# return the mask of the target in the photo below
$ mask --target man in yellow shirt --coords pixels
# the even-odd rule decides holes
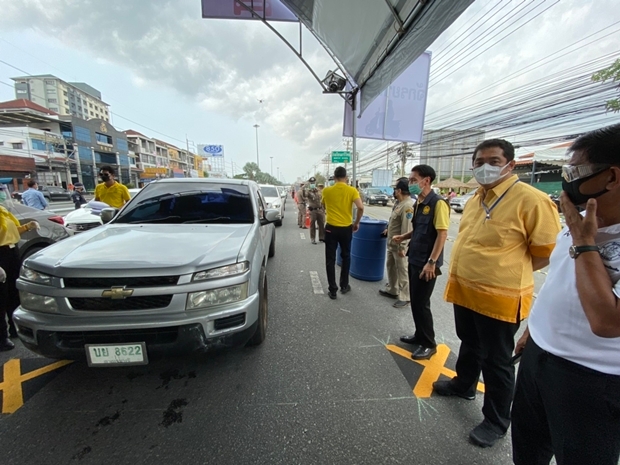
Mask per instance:
[[[430,301],[435,285],[437,276],[441,274],[440,270],[443,263],[443,250],[448,233],[450,209],[448,203],[438,194],[432,190],[432,184],[436,177],[436,171],[428,165],[418,165],[413,168],[409,177],[409,192],[418,196],[411,218],[413,226],[411,231],[405,234],[394,236],[393,241],[398,244],[405,240],[411,239],[408,249],[408,271],[410,302],[415,328],[415,334],[410,336],[404,336],[400,338],[402,342],[413,345],[412,360],[430,359],[437,351]]]
[[[127,187],[119,183],[115,179],[115,170],[110,166],[101,166],[99,174],[103,182],[97,185],[95,189],[95,200],[103,202],[114,208],[121,208],[126,202],[130,200],[130,195]]]
[[[328,296],[332,299],[336,299],[338,288],[335,275],[336,253],[338,245],[340,245],[342,261],[340,279],[340,285],[341,293],[344,294],[350,291],[349,279],[350,257],[352,234],[358,230],[364,208],[357,189],[346,184],[347,175],[345,167],[337,167],[334,172],[335,185],[324,188],[322,194],[322,203],[326,209],[325,243],[326,270],[329,288]],[[352,212],[354,204],[357,208],[357,215],[353,224]]]
[[[515,346],[514,337],[521,321],[528,316],[532,300],[534,287],[533,272],[547,266],[560,226],[557,209],[546,194],[519,180],[512,172],[515,165],[513,144],[501,139],[490,139],[476,146],[473,157],[473,175],[481,186],[467,203],[461,219],[459,232],[451,254],[448,283],[444,299],[454,304],[456,332],[461,342],[456,368],[456,377],[449,381],[436,381],[433,386],[435,394],[474,399],[481,370],[485,381],[484,404],[482,410],[485,420],[470,432],[469,439],[479,447],[490,447],[505,435],[510,423],[510,408],[514,392],[515,372],[510,360]]]

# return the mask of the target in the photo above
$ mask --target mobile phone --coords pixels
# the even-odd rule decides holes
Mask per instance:
[[[518,353],[511,357],[510,361],[511,365],[515,365],[519,362],[522,355],[522,352]]]

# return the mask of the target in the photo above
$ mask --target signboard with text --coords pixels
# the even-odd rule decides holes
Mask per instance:
[[[203,157],[224,157],[224,150],[223,145],[205,145],[202,144],[198,145],[198,153]]]
[[[351,161],[351,152],[349,151],[332,151],[331,158],[331,162],[334,163],[350,163]]]
[[[259,20],[262,19],[276,21],[298,22],[298,18],[279,0],[202,0],[202,18]],[[251,13],[253,12],[261,18],[258,18]]]

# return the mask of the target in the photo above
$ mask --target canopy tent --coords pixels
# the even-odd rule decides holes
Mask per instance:
[[[361,112],[426,50],[429,45],[461,15],[474,0],[453,0],[449,1],[431,0],[281,0],[317,38],[340,65],[361,92]]]
[[[517,165],[522,165],[537,162],[555,165],[562,165],[568,163],[569,156],[567,152],[568,148],[572,145],[573,141],[563,142],[563,143],[545,146],[521,155],[516,158]]]
[[[464,188],[468,187],[468,185],[452,177],[451,177],[437,183],[434,187],[437,187],[443,189],[455,189]]]
[[[474,189],[474,188],[476,189],[481,186],[480,185],[475,178],[472,177],[465,185],[466,188]]]

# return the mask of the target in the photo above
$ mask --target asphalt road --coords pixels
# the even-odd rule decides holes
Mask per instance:
[[[409,308],[396,309],[376,292],[384,283],[352,280],[352,292],[333,301],[327,297],[323,245],[311,245],[308,232],[296,226],[294,207],[289,198],[283,227],[277,229],[277,255],[268,263],[270,311],[267,341],[259,347],[155,361],[144,367],[92,369],[78,362],[56,369],[52,361],[35,356],[20,345],[12,352],[0,354],[3,371],[3,402],[21,393],[25,403],[13,413],[0,415],[0,462],[4,464],[207,464],[347,464],[502,465],[512,463],[509,436],[490,449],[481,449],[467,443],[468,432],[481,421],[482,394],[474,401],[430,396],[429,383],[454,367],[458,347],[451,306],[442,300],[446,277],[439,277],[432,303],[438,339],[444,345],[445,368],[438,354],[427,366],[409,360],[397,338],[414,330]],[[366,207],[370,216],[388,217],[390,207]],[[459,216],[455,214],[448,236],[456,237]],[[317,272],[324,294],[312,284],[311,272]],[[9,386],[6,380],[19,378],[34,377]],[[544,281],[543,273],[536,276],[537,287]],[[447,259],[453,245],[447,242]]]

